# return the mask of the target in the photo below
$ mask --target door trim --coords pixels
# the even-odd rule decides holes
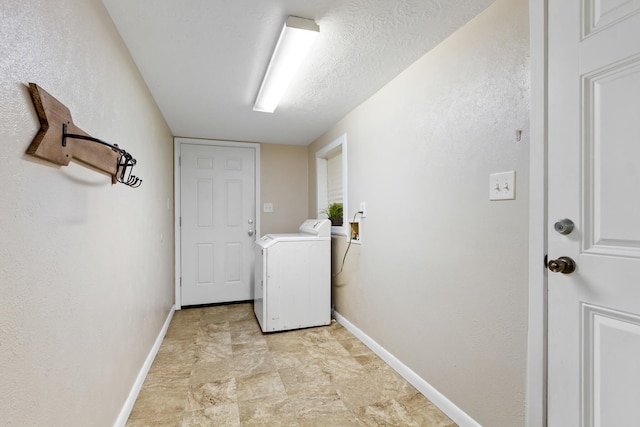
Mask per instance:
[[[529,0],[530,37],[530,51],[531,55],[530,70],[531,77],[530,144],[529,255],[529,287],[527,367],[526,427],[547,426],[547,275],[543,260],[547,250],[547,155],[547,50],[548,0]]]
[[[260,159],[260,144],[258,143],[203,139],[180,137],[174,137],[174,220],[175,276],[174,280],[175,292],[175,306],[178,311],[182,308],[181,299],[181,278],[182,274],[181,267],[181,228],[180,223],[181,209],[180,202],[181,198],[180,189],[180,174],[181,170],[180,161],[181,144],[202,145],[241,148],[251,148],[255,150],[255,216],[255,233],[256,239],[261,236],[260,227],[261,222],[260,215]]]

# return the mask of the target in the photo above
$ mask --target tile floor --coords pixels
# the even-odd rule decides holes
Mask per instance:
[[[325,427],[358,426],[390,426],[451,427],[456,425],[353,335],[335,321],[329,326],[266,334],[261,332],[250,303],[177,310],[127,423],[127,427],[150,426],[310,426]]]

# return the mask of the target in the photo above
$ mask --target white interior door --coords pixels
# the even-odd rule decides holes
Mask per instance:
[[[548,198],[548,256],[551,261],[566,255],[576,261],[576,271],[570,274],[548,272],[548,425],[552,427],[590,426],[640,426],[640,0],[549,0],[548,77]],[[576,227],[568,234],[562,234],[554,229],[555,222],[565,218],[572,220]]]
[[[180,167],[180,199],[181,235],[180,239],[181,306],[237,301],[252,299],[254,248],[256,229],[256,149],[249,147],[225,146],[179,143]]]

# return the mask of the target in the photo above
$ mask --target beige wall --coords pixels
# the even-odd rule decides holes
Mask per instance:
[[[0,8],[0,142],[0,195],[0,408],[2,426],[112,426],[173,303],[173,233],[172,136],[100,0],[23,0],[3,2]],[[58,167],[24,154],[40,126],[26,85],[34,81],[70,108],[75,124],[91,135],[121,145],[139,161],[133,172],[145,181],[135,190],[121,184],[111,186],[109,177],[74,163],[67,167]]]
[[[261,234],[295,232],[301,223],[307,219],[308,189],[307,147],[273,144],[261,144],[261,206],[257,207],[261,210]],[[274,209],[272,213],[263,212],[263,203],[272,203]]]
[[[483,426],[524,426],[525,393],[528,244],[528,130],[529,80],[528,9],[527,0],[500,0],[418,61],[346,117],[309,147],[310,193],[309,212],[315,211],[315,152],[345,132],[348,139],[349,218],[362,200],[367,204],[367,218],[362,221],[362,245],[352,245],[343,274],[334,281],[333,296],[337,311],[366,333]],[[517,199],[512,201],[489,202],[489,173],[515,170],[517,175]],[[338,269],[345,246],[344,240],[334,242],[334,271]],[[522,142],[516,142],[516,129],[524,129]]]

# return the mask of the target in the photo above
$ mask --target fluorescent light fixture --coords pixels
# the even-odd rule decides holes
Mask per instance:
[[[273,113],[319,32],[319,27],[313,20],[292,16],[288,16],[272,56],[253,108],[254,111]]]

